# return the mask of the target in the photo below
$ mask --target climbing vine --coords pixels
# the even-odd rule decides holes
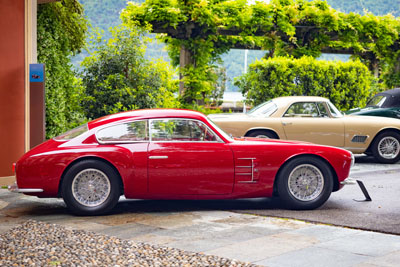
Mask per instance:
[[[189,54],[189,58],[181,72],[185,84],[184,101],[189,102],[201,99],[208,95],[216,78],[211,75],[213,64],[218,63],[222,54],[235,47],[248,48],[260,48],[268,51],[265,57],[286,56],[292,56],[298,58],[305,56],[317,57],[323,52],[353,53],[353,57],[358,58],[365,64],[390,87],[400,85],[400,47],[399,42],[400,20],[390,15],[382,16],[375,16],[368,12],[363,15],[352,13],[346,14],[335,10],[328,5],[326,1],[318,0],[313,1],[297,0],[271,0],[270,3],[258,2],[249,5],[246,0],[148,0],[141,4],[131,2],[123,12],[121,16],[124,21],[132,26],[150,28],[152,32],[161,33],[159,36],[167,45],[173,64],[178,65],[181,60],[179,56],[183,47]]]

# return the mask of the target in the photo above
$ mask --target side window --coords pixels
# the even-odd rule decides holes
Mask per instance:
[[[284,117],[318,117],[319,115],[318,109],[315,103],[313,102],[298,102],[300,103],[295,103],[291,105],[284,115]]]
[[[133,122],[120,124],[108,127],[100,130],[96,133],[96,137],[99,142],[107,143],[130,142],[147,141],[149,140],[148,136],[148,132],[147,121],[146,120],[142,121],[135,121]]]
[[[325,105],[321,102],[317,103],[317,104],[320,115],[318,116],[323,117],[329,117],[328,112]]]
[[[170,141],[193,142],[208,141],[212,142],[219,141],[219,139],[214,133],[210,131],[206,125],[199,121],[194,120],[172,119],[161,119],[159,120],[152,120],[150,128],[151,136],[151,141]]]

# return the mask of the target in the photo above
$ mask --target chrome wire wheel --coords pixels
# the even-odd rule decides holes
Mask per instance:
[[[89,207],[93,207],[98,206],[104,203],[108,198],[110,194],[111,190],[111,186],[110,181],[106,174],[101,171],[97,169],[89,168],[90,169],[85,169],[80,172],[73,178],[72,187],[72,194],[75,200],[82,205]]]
[[[379,141],[378,146],[378,152],[381,157],[385,159],[392,159],[396,158],[399,154],[400,150],[400,144],[398,140],[394,137],[390,136],[385,136]]]
[[[324,188],[324,177],[320,170],[316,166],[309,164],[301,164],[294,168],[289,175],[288,180],[288,188],[291,195],[298,200],[303,201],[311,201],[315,199],[320,196]]]

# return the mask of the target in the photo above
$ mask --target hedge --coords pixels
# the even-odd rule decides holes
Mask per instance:
[[[358,61],[350,61],[346,62],[336,61],[328,61],[318,60],[311,57],[304,57],[297,59],[282,57],[258,60],[249,66],[249,71],[237,79],[235,83],[246,96],[247,102],[250,104],[257,105],[270,99],[281,96],[303,95],[308,96],[322,96],[330,99],[333,104],[343,111],[356,107],[364,106],[369,98],[377,92],[375,80],[373,76],[362,62]]]

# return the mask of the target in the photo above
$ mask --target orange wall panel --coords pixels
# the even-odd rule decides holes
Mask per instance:
[[[2,0],[0,7],[0,27],[1,31],[0,38],[0,177],[9,176],[13,175],[12,170],[12,163],[16,161],[24,152],[25,146],[25,39],[24,41],[25,32],[24,28],[25,22],[24,0]]]

